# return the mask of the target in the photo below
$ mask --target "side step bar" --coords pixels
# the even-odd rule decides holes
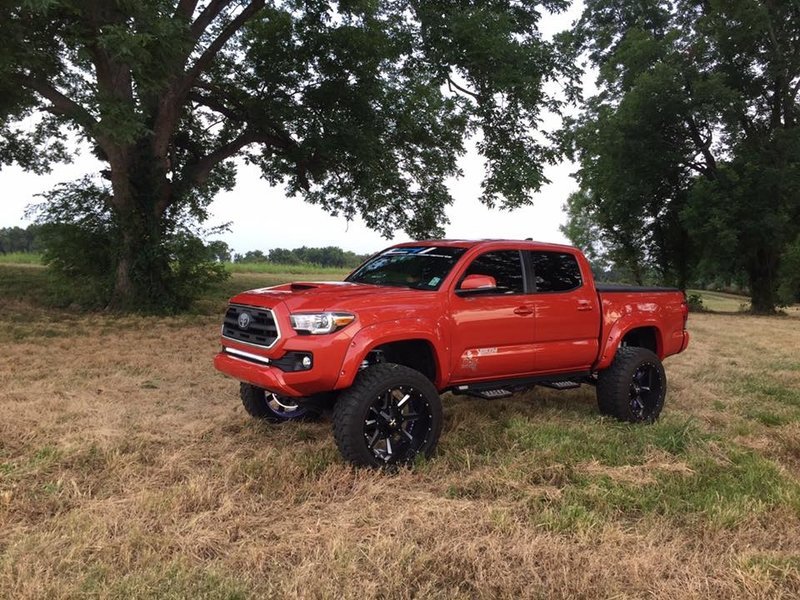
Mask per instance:
[[[506,398],[521,390],[538,385],[558,390],[562,390],[578,388],[583,383],[594,383],[590,372],[565,374],[512,379],[497,381],[479,382],[454,386],[451,390],[454,394],[462,394],[487,399],[495,399]]]
[[[552,382],[547,382],[539,384],[543,387],[547,387],[552,389],[561,390],[572,389],[580,387],[580,383],[573,381],[554,381]]]

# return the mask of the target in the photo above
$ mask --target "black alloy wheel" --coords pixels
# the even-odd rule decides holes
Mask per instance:
[[[341,393],[334,408],[334,435],[340,451],[346,460],[356,465],[376,467],[399,465],[412,463],[418,456],[431,457],[434,451],[442,429],[442,407],[438,392],[432,383],[421,373],[408,367],[392,363],[380,363],[364,369],[350,388]]]
[[[377,396],[369,408],[364,424],[364,437],[369,449],[377,459],[389,464],[409,461],[419,452],[431,430],[431,408],[423,394],[411,386],[398,386],[387,390]]]
[[[610,415],[624,421],[639,423],[651,423],[657,420],[664,406],[667,387],[667,379],[662,363],[656,354],[650,350],[642,347],[624,346],[619,349],[611,365],[599,373],[596,391],[598,403],[601,413]]]
[[[631,414],[635,416],[635,421],[646,422],[652,421],[654,412],[659,408],[659,401],[663,385],[659,370],[655,364],[646,361],[634,371],[629,389]]]

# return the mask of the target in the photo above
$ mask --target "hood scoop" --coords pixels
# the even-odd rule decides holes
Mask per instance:
[[[290,288],[293,291],[301,291],[318,288],[320,284],[310,283],[301,283],[297,282],[295,283],[291,283]]]

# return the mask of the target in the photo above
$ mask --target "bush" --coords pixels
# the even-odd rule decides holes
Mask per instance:
[[[687,295],[687,304],[690,312],[707,312],[707,308],[704,304],[701,294],[697,293],[691,293]]]
[[[77,304],[85,308],[103,308],[111,301],[122,238],[121,229],[108,205],[110,195],[108,189],[87,177],[76,182],[60,185],[43,196],[45,201],[29,209],[40,226],[38,238],[43,250],[42,259],[54,275],[55,292],[60,305]],[[217,260],[218,249],[205,243],[201,237],[203,233],[191,218],[184,216],[173,220],[161,234],[159,243],[154,250],[166,265],[167,273],[159,295],[144,299],[133,309],[142,312],[168,313],[184,310],[211,285],[230,277],[224,265]],[[138,273],[139,277],[147,277],[147,273]]]

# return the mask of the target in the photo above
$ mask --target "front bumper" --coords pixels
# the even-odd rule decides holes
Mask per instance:
[[[236,379],[265,389],[280,395],[299,397],[331,391],[335,388],[356,328],[347,327],[340,331],[332,334],[315,336],[309,335],[292,335],[279,339],[275,347],[263,348],[238,342],[224,337],[221,339],[222,349],[214,358],[214,365],[217,370]],[[301,353],[311,355],[313,364],[309,370],[293,370],[274,365],[293,353]]]
[[[317,374],[309,376],[313,370],[297,372],[285,372],[277,368],[268,365],[258,364],[222,351],[217,354],[214,359],[214,365],[217,370],[236,379],[265,389],[280,395],[300,397],[328,390],[318,389],[320,385]]]

